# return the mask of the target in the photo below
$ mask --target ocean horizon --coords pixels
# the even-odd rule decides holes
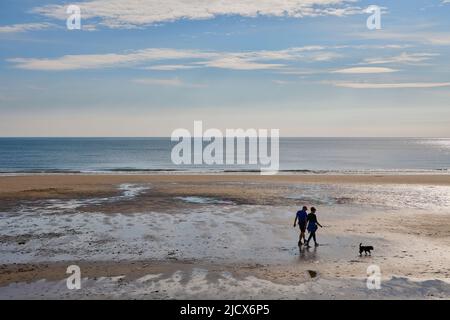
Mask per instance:
[[[124,173],[187,172],[210,173],[259,172],[259,167],[255,165],[175,165],[171,160],[171,150],[177,142],[173,142],[168,137],[27,137],[1,137],[0,142],[0,174],[38,173]],[[303,173],[360,173],[383,172],[393,173],[434,172],[441,173],[450,171],[450,138],[335,138],[318,137],[314,138],[281,137],[280,142],[280,172]],[[237,154],[246,150],[236,150]]]

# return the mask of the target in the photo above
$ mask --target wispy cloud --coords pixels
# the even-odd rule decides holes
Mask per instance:
[[[278,64],[264,63],[252,61],[247,59],[236,56],[229,56],[202,62],[197,63],[203,65],[209,67],[225,69],[238,70],[261,70],[279,68],[285,66],[282,64]]]
[[[150,61],[154,61],[180,59],[194,59],[215,57],[218,54],[206,52],[201,52],[193,50],[181,50],[158,48],[151,48],[119,54],[114,53],[104,54],[68,55],[52,59],[44,58],[12,58],[7,60],[15,64],[17,68],[32,70],[62,71],[66,70],[91,69],[113,67],[120,67],[127,66]]]
[[[272,80],[272,82],[278,85],[286,85],[293,84],[296,82],[290,81],[275,79],[276,80]]]
[[[429,40],[432,44],[439,45],[450,45],[450,34],[436,34],[438,35],[434,35],[430,36]]]
[[[393,63],[398,64],[415,64],[427,61],[434,57],[439,56],[439,54],[433,53],[408,53],[404,52],[399,55],[391,57],[366,58],[363,63],[366,64],[389,64]]]
[[[348,74],[370,74],[385,73],[389,73],[396,72],[399,70],[389,68],[381,67],[354,67],[352,68],[346,68],[333,71],[331,72],[333,73]]]
[[[88,1],[71,3],[80,6],[84,19],[98,18],[101,24],[110,28],[128,28],[139,27],[166,22],[170,22],[182,19],[197,20],[211,19],[223,15],[237,15],[245,17],[270,16],[281,17],[285,16],[298,18],[324,16],[344,16],[363,13],[363,8],[351,6],[356,0],[260,0],[256,1],[250,0],[229,0],[225,1],[219,0],[151,0],[92,0]],[[65,5],[52,5],[34,7],[33,12],[49,17],[62,20],[67,18]]]
[[[165,79],[147,78],[139,78],[137,79],[133,79],[132,82],[143,85],[161,86],[182,87],[205,87],[205,85],[193,83],[186,83],[181,80],[182,79],[176,78]]]
[[[438,31],[434,32],[416,31],[396,32],[392,32],[384,30],[379,31],[381,32],[372,32],[356,33],[353,35],[363,39],[378,40],[388,40],[403,41],[416,42],[422,44],[442,46],[450,45],[450,34],[447,32]]]
[[[446,87],[450,87],[450,82],[422,82],[400,83],[377,83],[355,82],[331,82],[331,84],[337,87],[349,88],[358,89],[386,89],[417,88],[431,88]]]
[[[341,56],[337,53],[324,51],[325,47],[310,46],[271,51],[265,50],[260,51],[228,52],[190,50],[159,48],[152,48],[122,53],[95,54],[77,55],[67,55],[55,58],[11,58],[7,60],[17,68],[31,70],[60,71],[83,69],[91,69],[117,67],[121,67],[133,65],[138,65],[150,62],[158,62],[174,60],[189,60],[189,63],[183,63],[183,67],[178,64],[169,64],[165,66],[146,66],[145,69],[162,70],[167,70],[184,69],[192,67],[205,67],[238,70],[259,70],[280,68],[285,65],[279,61],[289,61],[302,60],[306,62],[319,61],[328,61]]]
[[[197,66],[191,65],[173,64],[171,65],[156,65],[143,68],[148,70],[163,71],[171,71],[180,70],[193,69],[199,67]]]
[[[324,70],[320,70],[314,69],[316,70],[308,69],[307,69],[287,68],[281,68],[277,73],[285,75],[296,76],[306,76],[324,73],[327,72]]]
[[[82,30],[85,31],[97,31],[98,29],[97,30],[97,25],[93,24],[82,24],[81,27]]]
[[[50,23],[25,23],[21,24],[16,24],[0,26],[0,33],[17,33],[31,31],[35,31],[48,29],[54,27],[55,27],[55,25]]]
[[[314,55],[310,55],[308,58],[312,61],[317,62],[325,62],[330,61],[343,57],[343,55],[339,53],[333,52],[320,52]]]

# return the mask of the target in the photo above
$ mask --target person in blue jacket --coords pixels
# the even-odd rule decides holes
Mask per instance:
[[[307,217],[308,215],[307,210],[308,210],[306,206],[303,206],[302,210],[298,211],[295,218],[294,224],[294,228],[296,227],[297,221],[300,230],[300,234],[298,244],[300,247],[302,244],[302,238],[306,244],[305,230],[306,232]]]

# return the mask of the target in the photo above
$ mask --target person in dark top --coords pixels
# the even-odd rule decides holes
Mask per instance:
[[[307,219],[307,224],[308,222],[307,228],[309,235],[308,239],[305,244],[307,247],[311,247],[308,245],[312,237],[315,243],[315,247],[319,245],[316,240],[316,232],[318,228],[319,225],[322,229],[322,225],[318,222],[316,214],[315,215],[316,209],[313,207],[311,207],[311,212],[308,214]]]
[[[296,214],[295,220],[294,223],[294,228],[296,227],[297,221],[300,231],[300,233],[298,245],[301,246],[302,244],[302,238],[306,244],[305,230],[306,232],[307,216],[308,216],[307,211],[307,207],[305,206],[303,206],[302,210],[298,211]]]

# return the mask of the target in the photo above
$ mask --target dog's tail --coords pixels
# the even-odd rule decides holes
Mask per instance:
[[[362,245],[362,244],[361,242],[359,245],[360,249]]]

